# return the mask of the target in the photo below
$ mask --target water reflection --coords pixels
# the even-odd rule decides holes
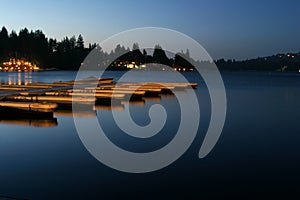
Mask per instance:
[[[1,80],[2,85],[3,84],[14,85],[27,85],[33,83],[33,81],[32,72],[7,72],[7,80]]]
[[[160,102],[161,100],[161,96],[154,96],[152,97],[143,97],[144,100],[154,102]]]
[[[110,110],[110,111],[112,110],[117,111],[121,111],[125,109],[124,106],[124,104],[121,104],[117,105],[95,105],[94,108],[96,110]]]
[[[128,103],[132,105],[145,105],[145,100],[141,99],[143,100],[138,100],[127,102],[129,101],[122,101],[122,104],[128,104]]]
[[[54,115],[57,116],[63,116],[74,117],[72,116],[81,117],[96,117],[96,112],[93,110],[85,110],[73,112],[72,110],[58,110],[54,112]]]
[[[11,120],[13,119],[8,119],[0,120],[0,124],[18,125],[25,126],[43,127],[54,127],[58,125],[56,117],[51,119],[45,119],[41,120],[33,119],[17,119]]]

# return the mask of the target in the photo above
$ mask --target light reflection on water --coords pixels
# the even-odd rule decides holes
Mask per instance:
[[[3,72],[1,73],[6,73],[7,77],[4,78],[3,79],[1,75],[1,84],[16,85],[27,85],[33,83],[32,72]]]
[[[190,149],[177,162],[162,170],[147,174],[130,174],[118,172],[103,165],[93,158],[84,147],[77,135],[72,117],[68,111],[58,111],[55,115],[58,125],[50,127],[41,127],[6,124],[0,124],[0,194],[33,199],[61,199],[132,198],[182,198],[191,197],[206,198],[223,197],[223,195],[244,197],[245,192],[251,197],[276,196],[282,194],[293,195],[300,183],[300,128],[299,124],[300,114],[300,77],[294,74],[241,72],[224,72],[223,76],[228,100],[228,111],[225,126],[220,139],[213,151],[205,158],[201,160],[197,157],[210,117],[210,102],[207,91],[201,79],[194,74],[186,74],[192,82],[199,82],[199,87],[196,91],[200,104],[201,118],[198,134]],[[91,114],[91,118],[97,116],[109,134],[109,138],[116,144],[125,149],[139,152],[143,152],[160,148],[171,140],[178,124],[179,116],[176,98],[165,95],[157,103],[157,99],[146,99],[143,103],[131,104],[130,109],[133,118],[139,125],[145,125],[150,122],[147,114],[150,106],[156,103],[162,104],[166,109],[170,117],[166,127],[151,140],[135,140],[121,133],[119,129],[113,125],[111,112],[106,106]],[[74,79],[76,72],[47,72],[31,73],[32,82],[39,81],[49,82]],[[120,77],[123,72],[109,72],[108,76]],[[9,80],[7,76],[0,73],[1,80]],[[122,106],[117,108],[118,112],[123,112]],[[21,79],[25,80],[25,76],[21,75]]]

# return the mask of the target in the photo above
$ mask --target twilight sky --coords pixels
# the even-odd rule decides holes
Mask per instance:
[[[63,37],[82,34],[86,43],[98,43],[112,35],[129,29],[148,26],[155,26],[173,29],[181,32],[191,37],[200,43],[214,59],[227,58],[244,59],[284,52],[300,52],[300,0],[273,1],[251,0],[246,1],[238,0],[156,0],[149,1],[137,0],[109,0],[105,1],[97,0],[59,0],[55,1],[37,0],[2,0],[0,8],[0,27],[5,26],[9,31],[14,30],[18,31],[26,26],[29,30],[41,29],[49,37],[61,40]]]

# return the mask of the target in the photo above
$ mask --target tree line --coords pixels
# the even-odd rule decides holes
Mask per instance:
[[[43,68],[53,68],[69,70],[75,70],[80,67],[84,59],[97,45],[95,44],[90,44],[86,48],[84,42],[82,35],[79,35],[76,39],[75,35],[70,38],[66,37],[60,41],[52,38],[47,38],[41,30],[30,31],[26,28],[20,30],[18,34],[13,30],[10,34],[5,27],[2,27],[0,34],[0,59],[1,63],[7,61],[11,58],[24,59],[34,63]],[[109,70],[123,70],[127,69],[127,64],[134,63],[137,65],[148,63],[159,63],[170,66],[178,66],[193,67],[193,66],[180,57],[180,53],[171,58],[168,57],[160,45],[155,45],[152,55],[149,55],[146,50],[140,50],[138,43],[134,43],[132,49],[119,45],[116,46],[114,50],[108,53],[101,51],[102,63],[99,65],[106,66],[107,64]],[[117,59],[113,59],[117,54]],[[186,54],[188,56],[188,49]]]
[[[95,45],[89,45],[89,48],[85,48],[83,38],[80,34],[77,38],[75,36],[69,37],[71,38],[66,37],[61,41],[58,42],[56,39],[51,38],[47,38],[44,33],[40,30],[30,31],[26,28],[20,30],[18,34],[13,30],[10,34],[5,27],[2,27],[0,34],[0,57],[1,63],[7,61],[11,58],[25,59],[45,68],[51,67],[55,67],[61,69],[73,69],[78,68],[83,59],[84,59]]]
[[[0,59],[1,63],[7,61],[12,58],[24,59],[34,63],[44,68],[48,68],[53,67],[58,69],[73,70],[77,70],[81,65],[84,59],[97,45],[95,44],[90,44],[86,48],[82,35],[66,37],[59,41],[53,38],[47,38],[41,30],[30,31],[26,28],[20,30],[18,34],[14,31],[8,32],[6,28],[2,27],[0,34]],[[148,63],[160,63],[178,69],[194,69],[193,63],[201,66],[201,64],[205,65],[206,62],[195,61],[190,57],[188,48],[185,53],[184,51],[174,54],[167,52],[159,45],[155,45],[153,49],[140,49],[138,43],[134,43],[131,48],[118,45],[110,53],[106,52],[100,51],[103,62],[98,65],[107,66],[111,70],[127,70],[130,63],[134,63],[137,65],[142,65]],[[300,70],[300,53],[277,54],[272,56],[240,61],[229,59],[227,60],[221,59],[214,61],[220,70],[278,70],[282,71],[287,70],[296,71]]]
[[[264,57],[259,57],[254,59],[250,59],[238,61],[231,59],[226,60],[224,59],[220,59],[215,61],[215,62],[219,69],[226,70],[247,70],[268,71],[296,71],[300,72],[300,52],[296,53],[294,53],[278,54],[270,56]]]
[[[143,65],[150,63],[163,64],[156,67],[156,69],[154,65],[150,66],[155,70],[162,70],[161,68],[165,69],[164,65],[178,69],[194,70],[194,66],[184,58],[189,58],[187,59],[192,60],[189,55],[189,50],[186,50],[186,52],[182,52],[174,54],[175,53],[168,52],[168,56],[166,52],[159,44],[155,45],[153,49],[145,49],[141,50],[138,43],[134,43],[131,50],[129,48],[125,49],[125,46],[117,45],[114,51],[110,52],[107,56],[107,60],[112,61],[108,66],[108,70],[124,70],[128,69],[128,64],[134,63],[137,67]],[[151,51],[151,54],[147,53]],[[116,57],[118,59],[112,59]]]

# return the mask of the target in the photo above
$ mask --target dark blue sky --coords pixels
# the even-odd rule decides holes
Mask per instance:
[[[114,34],[133,28],[148,26],[155,26],[173,29],[184,33],[196,40],[208,51],[213,58],[231,58],[242,59],[268,55],[281,52],[300,52],[300,1],[296,0],[280,1],[264,1],[254,0],[250,1],[228,0],[200,0],[196,1],[168,0],[142,1],[143,0],[79,1],[64,0],[58,1],[24,0],[1,0],[0,25],[6,26],[9,31],[13,29],[17,31],[25,27],[29,29],[42,29],[48,37],[53,37],[59,40],[66,36],[82,34],[86,43],[99,42]]]

